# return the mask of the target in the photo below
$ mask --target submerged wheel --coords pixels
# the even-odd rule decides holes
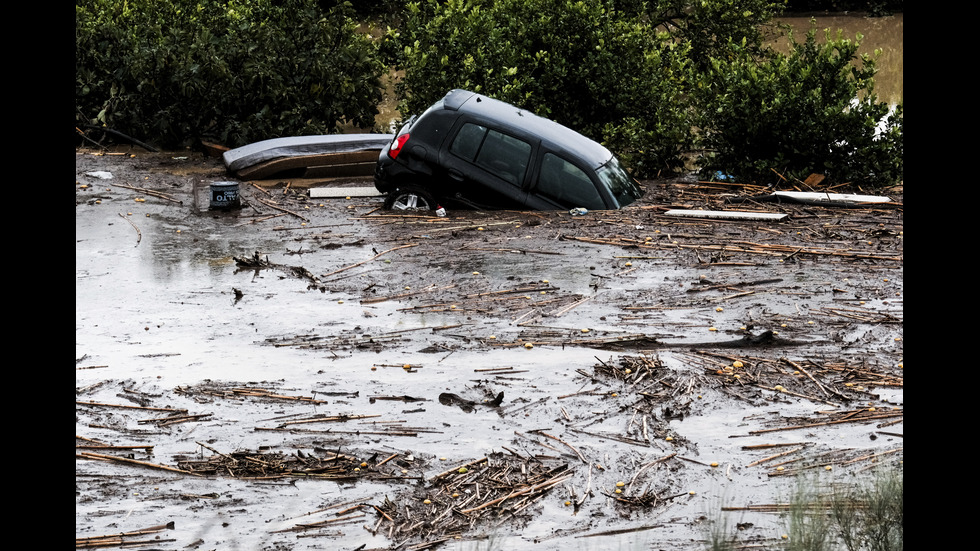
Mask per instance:
[[[407,211],[424,210],[435,210],[437,207],[434,197],[427,191],[421,188],[412,186],[397,189],[389,194],[385,202],[385,207],[392,210],[403,210]]]

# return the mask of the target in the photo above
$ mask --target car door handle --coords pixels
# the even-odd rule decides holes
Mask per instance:
[[[463,173],[455,169],[450,169],[448,173],[450,178],[451,178],[456,181],[461,182],[464,180]]]

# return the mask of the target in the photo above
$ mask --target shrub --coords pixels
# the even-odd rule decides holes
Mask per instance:
[[[834,484],[828,495],[815,477],[799,476],[787,503],[773,508],[782,512],[786,541],[774,547],[788,551],[902,551],[904,544],[904,493],[903,474],[898,468],[880,467],[872,477],[851,485]],[[712,522],[706,532],[705,551],[733,551],[745,547],[738,541],[737,532],[731,533],[727,517],[721,516]]]
[[[805,41],[798,42],[790,35],[792,51],[788,55],[772,53],[762,60],[746,54],[739,45],[732,45],[732,59],[713,58],[711,68],[695,91],[701,115],[701,139],[708,152],[700,164],[707,170],[733,174],[741,181],[758,183],[775,182],[774,171],[787,178],[805,179],[811,173],[826,174],[828,183],[847,183],[877,187],[893,184],[903,179],[903,105],[891,112],[887,104],[876,99],[873,79],[876,69],[873,59],[865,54],[856,65],[858,42],[827,33],[826,43],[818,44],[812,27]]]
[[[284,135],[303,135],[336,132],[341,122],[370,127],[381,97],[380,77],[384,69],[376,58],[374,43],[358,32],[345,4],[323,12],[313,0],[269,0],[217,2],[178,0],[159,2],[127,2],[123,0],[79,0],[76,4],[76,123],[105,125],[125,133],[169,146],[203,136],[232,146]]]
[[[837,527],[839,537],[849,551],[902,551],[904,543],[904,484],[901,472],[890,470],[876,471],[872,484],[835,492],[832,501],[832,514]]]

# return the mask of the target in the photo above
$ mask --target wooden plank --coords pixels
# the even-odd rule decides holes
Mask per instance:
[[[377,158],[369,162],[355,163],[336,165],[307,167],[302,177],[311,178],[329,178],[340,177],[363,176],[373,176],[377,165]]]

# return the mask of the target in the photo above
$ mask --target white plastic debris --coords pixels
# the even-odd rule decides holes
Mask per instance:
[[[854,194],[843,194],[820,192],[799,192],[777,191],[772,194],[777,197],[786,198],[806,202],[851,203],[885,203],[890,202],[890,198],[883,196],[862,195]]]
[[[84,174],[87,176],[100,179],[112,179],[113,177],[112,173],[107,171],[92,171]]]
[[[675,216],[704,218],[727,219],[764,220],[781,220],[789,216],[784,213],[772,213],[756,212],[734,211],[685,210],[683,209],[673,209],[663,213],[668,216]]]
[[[383,195],[373,186],[371,187],[333,187],[309,188],[309,196],[312,198],[333,198],[356,197],[377,197]]]

